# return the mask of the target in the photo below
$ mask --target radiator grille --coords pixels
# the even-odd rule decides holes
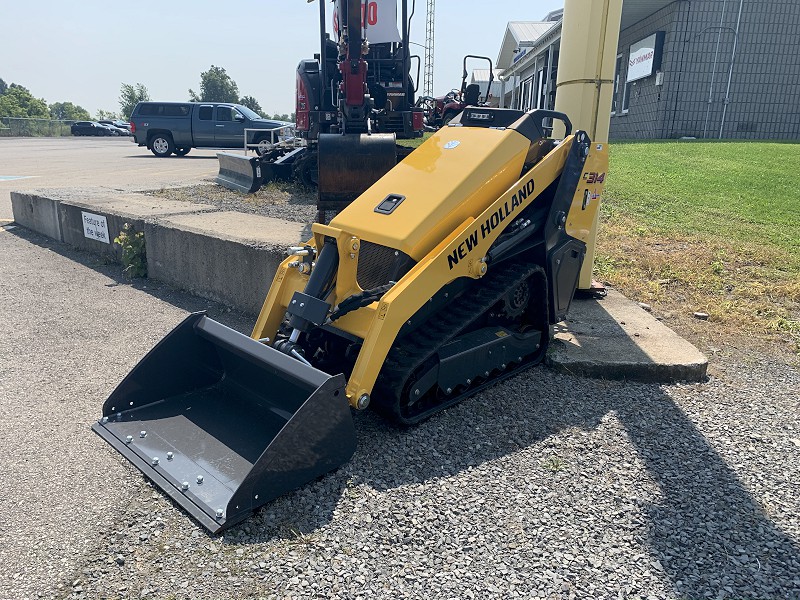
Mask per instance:
[[[362,241],[359,254],[356,279],[358,284],[362,289],[367,290],[384,285],[392,281],[396,281],[406,273],[413,266],[414,262],[409,256],[392,248],[369,242]]]

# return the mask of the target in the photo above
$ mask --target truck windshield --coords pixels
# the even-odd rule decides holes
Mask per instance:
[[[245,115],[249,119],[262,119],[262,117],[250,109],[244,106],[240,105],[236,107],[238,111]]]

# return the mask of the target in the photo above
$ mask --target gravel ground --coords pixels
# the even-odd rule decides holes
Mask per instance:
[[[260,215],[305,223],[314,222],[317,216],[316,202],[317,200],[316,191],[300,188],[296,185],[279,182],[274,182],[263,187],[254,194],[247,194],[231,191],[213,183],[189,186],[164,188],[147,193],[172,200],[209,204],[228,210]]]
[[[138,359],[191,309],[210,308],[212,316],[246,333],[252,319],[148,281],[130,286],[117,270],[24,231],[0,232],[1,269],[0,307],[6,335],[0,337],[0,408],[6,434],[0,442],[5,462],[0,474],[7,525],[0,533],[0,598],[472,598],[800,598],[800,371],[764,355],[722,354],[715,357],[714,376],[704,384],[662,386],[580,379],[537,368],[493,387],[411,430],[394,430],[370,412],[355,414],[359,447],[350,464],[268,505],[247,521],[218,537],[208,534],[88,429],[106,396]]]

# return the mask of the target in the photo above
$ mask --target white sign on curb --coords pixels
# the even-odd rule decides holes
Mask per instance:
[[[87,212],[81,211],[84,230],[84,234],[86,238],[104,242],[105,243],[110,244],[110,240],[108,230],[107,220],[105,216],[92,214]]]

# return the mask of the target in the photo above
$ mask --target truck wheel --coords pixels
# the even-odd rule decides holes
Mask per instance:
[[[158,157],[167,157],[175,151],[174,143],[171,136],[167,134],[157,134],[150,140],[150,148],[154,155]]]
[[[187,155],[190,151],[192,149],[187,147],[188,148],[176,148],[174,151],[175,154],[180,157]]]
[[[449,111],[445,113],[443,117],[442,126],[447,126],[450,122],[452,119],[456,117],[458,113],[453,111]]]

